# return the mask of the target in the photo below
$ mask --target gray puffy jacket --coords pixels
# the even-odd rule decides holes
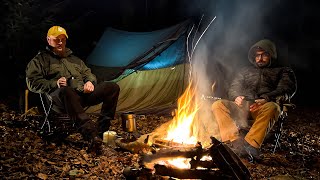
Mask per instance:
[[[292,97],[296,90],[296,81],[294,73],[292,69],[288,67],[281,67],[275,66],[277,57],[276,47],[272,41],[265,39],[263,39],[254,44],[250,49],[248,55],[248,59],[254,66],[245,67],[238,72],[232,82],[230,87],[228,93],[230,100],[234,100],[238,96],[244,96],[248,99],[252,99],[263,98],[268,101],[272,101],[276,102],[277,99],[285,97],[286,99]],[[268,67],[260,68],[256,66],[254,55],[256,47],[259,47],[270,53],[271,57],[270,63]]]

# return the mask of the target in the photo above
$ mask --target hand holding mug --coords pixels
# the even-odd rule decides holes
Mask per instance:
[[[236,98],[234,102],[240,107],[242,107],[243,103],[245,97],[243,96],[240,96],[236,97]]]
[[[62,77],[58,79],[57,82],[58,88],[60,88],[62,86],[67,86],[67,79],[64,77]]]

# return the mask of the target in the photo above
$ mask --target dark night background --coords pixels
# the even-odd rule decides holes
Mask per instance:
[[[296,73],[298,84],[298,90],[292,101],[298,105],[308,107],[317,106],[320,99],[317,87],[319,82],[318,77],[319,65],[318,54],[319,28],[317,28],[318,16],[315,15],[316,4],[309,1],[308,3],[302,0],[259,0],[261,1],[247,0],[239,1],[233,0],[121,0],[49,0],[13,0],[2,3],[0,8],[1,16],[1,42],[0,46],[1,60],[1,100],[11,99],[17,104],[17,100],[21,91],[25,88],[24,74],[26,65],[36,53],[46,45],[45,37],[48,29],[53,25],[60,25],[66,28],[70,38],[67,45],[80,57],[85,60],[93,49],[106,27],[111,27],[131,31],[152,31],[170,26],[189,18],[198,22],[204,14],[200,30],[202,30],[214,16],[218,17],[204,36],[202,40],[208,46],[208,70],[210,78],[222,78],[224,73],[231,71],[240,64],[247,61],[247,51],[253,43],[265,37],[272,39],[277,45],[281,62],[291,66]]]

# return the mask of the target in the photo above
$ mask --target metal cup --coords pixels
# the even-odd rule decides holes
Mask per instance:
[[[243,105],[242,105],[244,109],[244,110],[249,111],[250,106],[255,102],[251,100],[243,100],[243,104],[242,102]]]
[[[136,123],[135,119],[136,115],[135,114],[130,112],[131,113],[125,113],[121,114],[122,126],[123,130],[127,132],[131,132],[129,133],[136,131]]]
[[[77,89],[78,85],[78,80],[73,77],[72,76],[69,80],[68,78],[68,86],[72,87],[73,89]]]

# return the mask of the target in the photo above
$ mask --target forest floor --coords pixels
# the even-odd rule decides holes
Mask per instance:
[[[130,167],[139,167],[141,160],[141,154],[128,151],[124,149],[105,146],[101,155],[98,156],[92,153],[87,153],[86,149],[87,145],[78,133],[73,134],[59,145],[52,143],[48,143],[41,138],[36,130],[34,125],[33,116],[27,118],[23,117],[15,111],[9,109],[3,104],[0,105],[0,179],[117,179],[126,179],[123,172],[124,169]],[[261,149],[263,156],[262,162],[256,163],[243,162],[249,171],[253,179],[320,179],[320,110],[315,108],[304,108],[298,107],[290,112],[288,120],[284,124],[284,129],[281,138],[281,147],[273,153],[274,142],[266,141]],[[162,124],[168,121],[169,117],[151,115],[147,115],[136,122],[137,129],[140,134],[146,134],[151,132]],[[117,119],[112,121],[111,130],[116,131],[120,136],[125,134],[122,129],[120,121]],[[165,179],[165,177],[157,176],[152,176],[151,179]]]

